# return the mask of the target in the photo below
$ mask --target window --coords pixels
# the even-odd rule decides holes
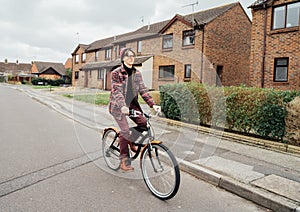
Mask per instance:
[[[194,32],[194,30],[190,30],[186,31],[183,31],[183,44],[181,45],[185,46],[189,46],[194,45],[195,30]]]
[[[191,78],[191,64],[187,64],[185,65],[184,78]]]
[[[137,44],[137,53],[141,53],[142,51],[142,41],[138,41]]]
[[[110,59],[111,57],[111,52],[112,54],[111,48],[107,49],[105,51],[105,59]]]
[[[163,49],[171,49],[173,46],[173,34],[167,34],[169,35],[164,35],[163,38]]]
[[[174,79],[174,65],[169,65],[171,66],[160,66],[159,69],[159,78],[163,79],[161,78],[167,79],[165,78],[170,79]]]
[[[79,55],[77,53],[75,56],[75,63],[79,63]]]
[[[288,80],[288,62],[289,62],[288,58],[275,58],[274,67],[274,82],[287,82]]]
[[[292,27],[299,26],[300,8],[300,2],[298,2],[296,3],[288,4],[283,6],[275,7],[273,9],[273,24],[272,28],[275,29],[279,29]]]
[[[97,61],[99,57],[99,51],[96,51],[95,54],[95,60]]]
[[[75,79],[78,79],[79,77],[79,72],[77,70],[75,73]]]
[[[86,61],[86,53],[82,53],[81,58],[82,63],[85,63]]]
[[[98,70],[98,79],[104,79],[104,75],[105,69],[102,69]]]

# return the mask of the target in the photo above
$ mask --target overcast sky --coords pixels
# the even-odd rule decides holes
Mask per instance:
[[[30,63],[32,61],[65,62],[78,45],[78,43],[85,44],[89,44],[96,40],[128,32],[133,31],[144,25],[170,19],[176,14],[186,15],[192,12],[192,6],[185,6],[197,2],[197,0],[95,0],[0,0],[0,63],[6,59],[10,62]],[[233,0],[198,0],[198,4],[194,5],[194,12],[224,5],[229,3],[238,2]],[[251,20],[251,11],[247,7],[252,4],[255,0],[239,0]]]

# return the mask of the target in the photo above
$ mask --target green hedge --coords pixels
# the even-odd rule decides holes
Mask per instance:
[[[65,80],[63,79],[59,79],[55,80],[42,78],[33,78],[31,82],[34,85],[41,85],[42,82],[42,85],[60,86],[61,84],[65,84]]]
[[[198,123],[198,124],[224,128],[230,131],[236,131],[245,134],[252,134],[265,138],[282,141],[285,134],[285,118],[287,114],[286,105],[298,95],[300,96],[300,91],[280,91],[272,89],[265,89],[245,87],[211,87],[196,83],[184,83],[180,84],[171,84],[160,87],[161,102],[162,110],[167,118],[178,120],[190,123]]]

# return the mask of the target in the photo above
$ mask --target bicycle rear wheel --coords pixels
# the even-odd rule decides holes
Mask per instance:
[[[119,154],[120,156],[119,140],[118,133],[113,129],[108,129],[104,134],[102,140],[102,146],[103,156],[107,166],[113,170],[118,170],[120,167],[120,163]]]
[[[162,200],[166,200],[171,198],[175,196],[179,188],[180,182],[180,174],[179,167],[177,161],[174,156],[167,147],[162,144],[152,144],[152,150],[146,147],[143,151],[141,159],[140,164],[142,171],[143,178],[147,186],[154,196]]]

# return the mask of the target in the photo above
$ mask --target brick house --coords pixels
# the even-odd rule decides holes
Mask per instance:
[[[228,86],[232,85],[249,84],[249,64],[251,36],[251,22],[239,2],[230,4],[182,16],[177,14],[171,19],[141,27],[135,31],[119,35],[96,41],[88,45],[79,45],[72,54],[73,60],[73,86],[86,87],[95,87],[105,89],[110,89],[110,71],[120,64],[119,52],[122,47],[131,47],[137,54],[135,66],[142,72],[145,83],[151,89],[159,89],[159,86],[168,83],[174,83],[190,81],[201,82],[216,85],[224,85]]]
[[[250,65],[250,76],[251,86],[282,89],[284,90],[291,89],[300,89],[300,33],[299,28],[300,6],[299,0],[258,0],[248,7],[252,9],[252,31]]]
[[[42,78],[55,80],[57,79],[64,78],[66,74],[66,70],[63,64],[62,63],[44,62],[43,62],[36,61],[32,62],[31,70],[31,74],[33,75],[37,75],[37,76]]]
[[[66,70],[68,69],[72,69],[72,58],[67,58],[66,62],[65,62],[64,66]]]
[[[13,80],[14,82],[18,82],[29,81],[30,79],[30,74],[31,64],[23,63],[19,63],[17,60],[15,63],[9,62],[7,60],[4,62],[0,62],[0,76],[5,79],[3,80],[6,82],[9,80]]]

